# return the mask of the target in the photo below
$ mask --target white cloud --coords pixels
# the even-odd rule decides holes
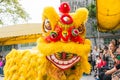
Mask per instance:
[[[43,17],[41,17],[43,9],[45,8],[43,7],[49,6],[53,6],[56,10],[57,12],[58,10],[58,8],[60,4],[60,0],[20,0],[20,4],[22,4],[22,6],[29,15],[30,13],[30,17],[33,19],[29,20],[29,23],[40,23],[41,22],[41,18]]]

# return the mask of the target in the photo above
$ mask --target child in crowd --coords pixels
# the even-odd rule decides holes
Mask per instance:
[[[106,62],[102,60],[102,59],[98,54],[96,62],[96,67],[95,76],[96,80],[99,80],[98,76],[100,71],[102,67],[106,66]]]

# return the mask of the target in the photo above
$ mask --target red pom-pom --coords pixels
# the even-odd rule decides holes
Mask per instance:
[[[69,13],[70,9],[70,7],[68,3],[67,2],[63,2],[63,4],[62,2],[59,8],[59,11],[62,13]]]

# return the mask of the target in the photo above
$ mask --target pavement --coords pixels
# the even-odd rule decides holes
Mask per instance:
[[[79,80],[95,80],[93,76],[93,74],[91,75],[83,75],[81,79]],[[0,77],[0,80],[5,80],[3,78],[5,77]]]
[[[4,77],[0,77],[0,80],[3,80]]]
[[[92,76],[94,75],[87,75],[85,76],[81,76],[83,77],[79,80],[94,80],[96,79]]]

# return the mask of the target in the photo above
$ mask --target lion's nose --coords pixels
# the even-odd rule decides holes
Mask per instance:
[[[70,37],[70,34],[66,31],[62,31],[62,33],[61,40],[66,42],[69,41]]]
[[[63,37],[67,37],[68,36],[68,32],[67,31],[63,31],[62,34]]]

